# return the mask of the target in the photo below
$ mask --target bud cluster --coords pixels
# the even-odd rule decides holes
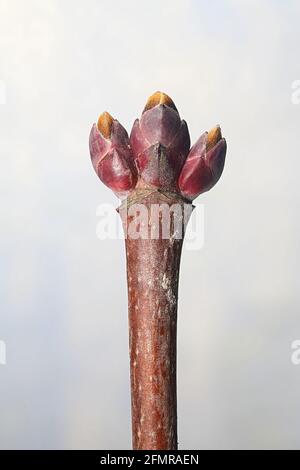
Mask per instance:
[[[163,93],[157,91],[148,100],[140,119],[135,120],[129,137],[123,126],[107,112],[100,115],[97,124],[93,125],[90,135],[90,152],[93,165],[98,177],[121,198],[127,197],[134,188],[156,188],[167,191],[174,192],[191,201],[200,194],[212,188],[221,176],[224,166],[226,151],[226,141],[222,136],[220,127],[216,126],[212,130],[201,135],[194,145],[190,149],[190,137],[186,122],[181,119],[176,107],[170,97]]]

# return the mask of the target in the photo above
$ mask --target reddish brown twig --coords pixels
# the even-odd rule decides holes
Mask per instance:
[[[131,383],[133,449],[177,449],[176,365],[177,298],[180,262],[183,237],[178,231],[183,230],[190,212],[186,208],[183,200],[174,195],[171,197],[157,191],[149,192],[142,191],[138,196],[138,210],[140,203],[147,210],[148,216],[145,221],[148,239],[132,239],[128,233],[128,227],[135,216],[126,205],[119,210],[127,236],[126,241],[128,291]],[[162,238],[164,225],[169,224],[164,218],[168,212],[160,212],[159,217],[151,212],[152,206],[170,209],[170,220],[171,232],[169,238]],[[158,225],[159,238],[154,240],[151,236],[152,227]],[[172,212],[172,207],[177,210]]]
[[[126,130],[107,113],[102,114],[90,134],[90,148],[93,165],[100,179],[124,200],[119,209],[126,237],[131,377],[132,419],[133,449],[168,450],[177,449],[176,364],[176,338],[178,286],[181,251],[185,228],[192,208],[191,201],[201,193],[208,190],[217,182],[223,170],[226,151],[226,143],[218,126],[201,136],[191,149],[189,135],[186,123],[182,121],[172,100],[165,94],[157,92],[148,100],[141,119],[135,121],[129,140]]]

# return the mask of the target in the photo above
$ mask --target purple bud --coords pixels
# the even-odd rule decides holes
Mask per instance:
[[[195,199],[198,195],[211,189],[219,179],[222,173],[224,167],[226,152],[226,142],[221,133],[220,127],[218,125],[208,133],[203,133],[191,149],[183,167],[178,181],[178,185],[181,192],[185,197],[191,200]]]
[[[90,135],[90,152],[93,165],[98,177],[111,189],[120,197],[125,197],[131,189],[135,187],[137,178],[137,174],[129,143],[128,134],[121,124],[107,113],[103,113],[100,117],[97,124],[93,125]]]
[[[181,121],[179,114],[172,100],[165,94],[158,92],[149,98],[144,111],[140,120],[135,120],[130,137],[130,142],[134,158],[139,172],[140,178],[144,183],[157,187],[173,191],[177,191],[177,180],[184,162],[188,153],[190,142],[188,129],[185,121]]]

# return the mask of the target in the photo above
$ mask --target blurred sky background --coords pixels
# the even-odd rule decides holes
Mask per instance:
[[[71,0],[0,0],[0,153],[1,157],[0,188],[1,198],[0,339],[6,343],[8,364],[0,366],[0,449],[125,449],[131,447],[127,306],[124,247],[122,240],[98,240],[96,208],[102,202],[118,206],[118,200],[97,178],[90,163],[88,145],[90,127],[104,109],[112,113],[128,130],[141,112],[148,96],[158,89],[172,96],[182,117],[188,121],[192,142],[205,130],[220,122],[229,147],[223,177],[214,189],[197,199],[205,211],[205,241],[202,250],[183,252],[180,281],[178,333],[178,405],[179,445],[181,449],[299,448],[300,409],[299,405],[300,367],[291,363],[291,341],[300,339],[299,238],[300,104],[292,104],[292,83],[300,77],[299,49],[300,39],[298,0],[232,0],[218,1],[174,0],[128,1]]]

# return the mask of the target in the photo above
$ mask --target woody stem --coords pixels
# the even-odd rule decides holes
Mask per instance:
[[[132,210],[132,206],[119,209],[126,236],[129,324],[130,367],[131,375],[132,431],[133,448],[141,450],[177,450],[177,410],[176,387],[176,356],[177,308],[179,271],[184,229],[184,225],[187,221],[183,201],[173,196],[167,197],[158,191],[138,197],[138,211]],[[152,209],[161,205],[170,209],[175,203],[176,215],[171,210],[170,219],[164,220],[160,212],[158,220]],[[163,226],[170,223],[170,236],[166,238]],[[141,237],[137,238],[136,233],[132,228],[133,223],[140,231]],[[141,219],[141,204],[145,211]],[[145,238],[145,229],[149,237]],[[157,222],[159,229],[157,233]],[[182,232],[180,236],[180,225]]]

